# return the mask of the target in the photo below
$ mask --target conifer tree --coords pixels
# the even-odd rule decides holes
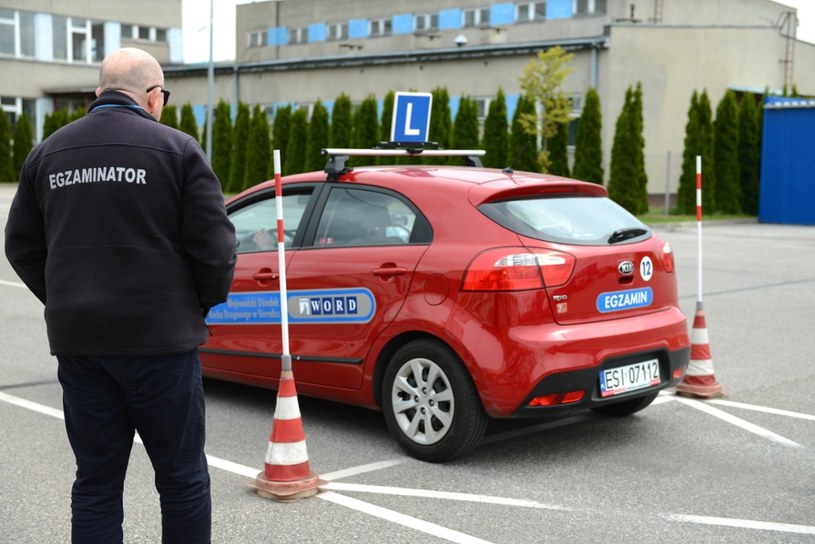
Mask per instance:
[[[199,132],[193,109],[190,103],[186,103],[182,106],[181,113],[181,117],[179,127],[179,129],[199,141]]]
[[[230,185],[229,177],[232,146],[232,134],[231,107],[227,102],[221,99],[215,109],[213,117],[212,168],[221,183],[222,189],[225,193]]]
[[[604,175],[602,160],[602,122],[600,101],[598,93],[594,88],[590,88],[586,95],[581,116],[578,121],[576,136],[575,155],[572,176],[579,180],[588,181],[603,185]]]
[[[482,160],[483,166],[487,167],[500,168],[507,166],[507,152],[509,136],[508,131],[508,123],[506,101],[503,91],[499,86],[496,96],[490,103],[488,112],[484,124],[483,148],[486,153]]]
[[[568,152],[568,133],[569,127],[567,123],[562,123],[557,126],[557,130],[553,136],[548,140],[549,160],[548,173],[555,175],[569,177]]]
[[[738,120],[739,124],[739,148],[738,153],[739,175],[741,194],[741,208],[742,212],[753,215],[758,215],[759,178],[760,180],[759,164],[758,117],[756,111],[756,103],[752,94],[746,92],[739,102]]]
[[[291,123],[291,117],[292,111],[290,105],[277,107],[272,128],[272,147],[280,152],[281,156],[281,161],[284,165],[286,161],[285,153],[286,154]],[[282,165],[281,170],[282,173]]]
[[[299,108],[291,114],[291,121],[287,145],[285,152],[286,156],[283,160],[282,171],[285,175],[303,172],[305,166],[306,150],[308,127],[307,110]]]
[[[329,141],[331,147],[338,148],[346,148],[351,147],[353,122],[352,109],[352,105],[350,97],[344,93],[342,93],[335,101],[332,111]]]
[[[453,126],[453,119],[451,110],[449,93],[446,87],[436,87],[431,92],[432,96],[431,117],[428,137],[431,142],[435,142],[443,149],[451,149],[452,145],[451,141]],[[444,157],[428,157],[421,161],[426,164],[444,164],[449,161]]]
[[[244,177],[242,181],[242,189],[245,189],[270,178],[269,173],[271,169],[271,144],[270,139],[268,117],[264,108],[257,104],[253,108],[250,123],[249,140],[246,151],[246,164],[244,170]]]
[[[160,123],[166,126],[173,128],[178,129],[178,112],[177,107],[173,104],[169,104],[164,106],[160,118]]]
[[[368,95],[359,106],[353,116],[352,141],[352,147],[360,149],[368,149],[376,146],[379,141],[379,125],[377,111],[377,103],[374,95]]]
[[[379,142],[389,142],[391,138],[392,120],[395,95],[393,90],[387,92],[383,100],[383,109],[380,117],[379,130]],[[395,163],[394,157],[386,157],[382,156],[376,158],[377,164],[386,165]]]
[[[319,99],[313,107],[307,138],[306,151],[306,158],[304,167],[304,171],[314,171],[324,169],[327,159],[326,157],[322,155],[321,150],[328,147],[329,131],[329,118],[327,110]]]
[[[24,111],[21,116],[17,118],[14,130],[13,157],[13,165],[15,174],[19,174],[29,153],[30,153],[33,147],[33,129],[28,114]]]
[[[250,133],[251,117],[251,111],[247,103],[240,101],[238,105],[232,141],[232,146],[230,158],[230,163],[228,193],[239,193],[243,188],[243,183],[245,176],[247,148]]]
[[[632,130],[632,137],[636,145],[634,149],[637,171],[637,181],[635,198],[639,200],[638,209],[640,214],[647,212],[649,208],[648,191],[648,182],[647,173],[645,165],[645,150],[643,108],[643,99],[642,86],[641,82],[637,82],[636,88],[632,91],[632,117],[633,121]]]
[[[520,95],[512,119],[507,158],[507,166],[511,165],[515,170],[531,172],[540,172],[541,168],[538,159],[537,133],[530,131],[522,120],[525,115],[534,115],[535,109],[534,104],[524,95]]]
[[[475,100],[467,96],[462,96],[459,103],[459,107],[453,123],[451,138],[451,149],[477,149],[479,142],[479,137],[478,112]],[[462,163],[461,157],[450,157],[450,163],[458,165]]]
[[[677,211],[681,214],[695,214],[696,202],[696,156],[701,154],[699,135],[699,94],[694,90],[688,112],[688,118],[685,129],[685,134],[682,167],[677,195]]]
[[[12,154],[11,137],[11,127],[8,116],[5,112],[0,112],[0,182],[9,182],[18,180],[15,172]]]
[[[616,124],[611,156],[610,175],[608,189],[610,197],[633,214],[641,214],[648,211],[648,201],[642,181],[644,167],[642,141],[641,101],[637,96],[638,91],[629,87],[626,92],[625,102]]]
[[[449,94],[446,87],[436,87],[431,91],[432,97],[431,116],[429,132],[428,138],[432,141],[438,143],[441,148],[446,149],[450,149],[450,140],[453,125]]]
[[[718,183],[716,176],[714,149],[714,135],[711,104],[707,93],[704,89],[699,98],[698,106],[699,130],[699,147],[702,158],[702,204],[704,213],[713,213],[718,209],[716,204]]]
[[[738,106],[735,94],[732,90],[728,90],[717,106],[716,119],[714,125],[715,134],[714,139],[714,162],[716,182],[716,206],[718,210],[727,213],[738,213],[741,209],[741,198],[738,157],[739,144],[738,137]]]

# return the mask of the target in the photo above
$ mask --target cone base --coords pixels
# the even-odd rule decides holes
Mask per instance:
[[[326,484],[315,472],[311,471],[308,476],[302,479],[291,481],[273,481],[266,479],[264,471],[259,473],[254,483],[248,484],[255,489],[257,494],[261,497],[282,502],[289,502],[316,495],[320,491],[319,486]]]
[[[682,382],[676,386],[676,394],[682,396],[701,398],[707,399],[720,397],[724,395],[724,391],[720,384],[714,380],[714,383],[700,384],[702,383],[690,383]]]

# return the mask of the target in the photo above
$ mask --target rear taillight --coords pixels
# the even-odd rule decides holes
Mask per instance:
[[[575,258],[571,255],[561,252],[546,250],[536,250],[530,251],[524,248],[497,248],[483,252],[474,259],[465,273],[462,290],[469,291],[508,291],[537,289],[562,285],[568,280],[574,270]]]
[[[672,273],[674,270],[674,257],[672,251],[671,245],[666,242],[662,249],[661,255],[663,266],[665,272]]]

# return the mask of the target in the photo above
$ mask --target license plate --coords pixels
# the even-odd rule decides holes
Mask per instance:
[[[658,385],[661,381],[660,377],[659,364],[658,359],[654,359],[625,366],[604,370],[600,372],[600,390],[602,398],[617,395],[623,393]]]

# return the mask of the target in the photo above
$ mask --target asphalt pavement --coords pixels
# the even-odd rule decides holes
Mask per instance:
[[[248,485],[263,467],[276,402],[275,392],[222,382],[206,380],[208,443],[213,495],[213,541],[220,543],[519,543],[815,543],[815,405],[811,388],[815,380],[815,227],[711,222],[702,225],[703,302],[716,379],[727,394],[719,400],[699,401],[666,393],[642,413],[620,419],[587,414],[556,421],[495,421],[484,443],[467,457],[441,466],[406,458],[391,439],[380,413],[303,397],[299,400],[311,468],[328,482],[317,496],[286,504],[258,497]],[[16,544],[67,543],[70,533],[70,488],[75,468],[65,434],[55,359],[48,354],[42,305],[23,287],[5,259],[0,259],[0,541]],[[125,490],[126,543],[160,543],[159,507],[149,460],[138,442],[134,447]],[[697,226],[689,224],[655,226],[675,252],[681,306],[691,325],[697,300]],[[0,220],[4,223],[15,185],[0,185]]]

